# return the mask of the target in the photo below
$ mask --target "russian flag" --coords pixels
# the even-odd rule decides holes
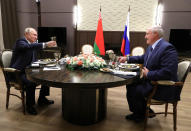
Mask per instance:
[[[130,44],[129,37],[130,39],[129,34],[129,22],[130,8],[129,9],[126,22],[124,33],[121,47],[121,52],[123,56],[129,55],[130,53]]]

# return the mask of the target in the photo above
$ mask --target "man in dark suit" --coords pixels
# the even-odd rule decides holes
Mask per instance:
[[[22,38],[16,41],[16,42],[13,49],[13,54],[10,67],[17,69],[21,71],[21,79],[23,82],[26,88],[26,110],[29,114],[36,115],[37,113],[37,112],[33,106],[34,106],[35,102],[35,89],[37,85],[37,84],[31,81],[30,81],[26,78],[25,69],[28,66],[33,62],[36,61],[36,51],[47,47],[51,47],[56,46],[56,42],[55,41],[51,41],[43,43],[37,43],[37,31],[33,28],[26,28],[24,34],[24,38]],[[39,97],[38,102],[39,105],[44,105],[53,104],[54,102],[55,101],[49,100],[44,96],[50,95],[49,94],[49,87],[45,86],[42,85],[41,88]]]
[[[178,62],[177,53],[175,49],[171,44],[167,42],[162,38],[163,34],[163,30],[160,26],[156,26],[148,29],[146,32],[145,38],[148,45],[149,45],[144,55],[140,56],[133,56],[121,57],[119,61],[122,62],[128,61],[128,63],[138,63],[143,64],[142,75],[143,73],[143,79],[142,79],[138,82],[126,87],[127,89],[127,99],[129,106],[129,108],[132,113],[132,114],[126,116],[126,119],[130,120],[134,120],[137,122],[139,122],[143,120],[145,116],[146,103],[145,98],[152,89],[153,88],[150,82],[150,81],[155,80],[153,81],[160,80],[168,80],[177,81],[177,74]],[[167,87],[163,88],[158,88],[157,93],[156,91],[155,99],[162,100],[180,99],[180,97],[178,93],[176,93],[178,89],[175,86],[174,88],[170,87]],[[152,108],[149,112],[153,112]]]

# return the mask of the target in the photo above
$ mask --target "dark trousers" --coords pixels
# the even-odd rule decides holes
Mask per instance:
[[[35,91],[37,84],[31,81],[30,81],[26,78],[26,74],[22,74],[21,77],[22,80],[25,86],[26,92],[26,105],[29,106],[33,106],[35,103]],[[47,86],[41,85],[41,91],[40,89],[39,99],[45,98],[44,97],[49,95],[49,87]]]
[[[143,116],[145,113],[146,106],[146,102],[145,98],[148,94],[151,91],[152,87],[149,82],[141,81],[137,82],[139,83],[135,83],[131,85],[127,85],[126,87],[127,91],[126,95],[129,107],[129,110],[135,114],[141,116]]]

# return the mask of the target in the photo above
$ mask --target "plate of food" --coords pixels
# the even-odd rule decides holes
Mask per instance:
[[[56,67],[56,64],[47,64],[44,66],[49,67]]]
[[[103,72],[110,72],[112,71],[108,68],[100,68],[100,71]]]
[[[41,59],[33,63],[35,64],[39,64],[44,65],[52,63],[56,62],[55,61],[54,59]]]
[[[125,64],[121,63],[119,66],[120,70],[129,71],[135,71],[139,70],[139,65],[135,64]]]

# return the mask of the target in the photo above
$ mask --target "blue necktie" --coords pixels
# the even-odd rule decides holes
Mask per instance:
[[[145,66],[147,66],[147,64],[152,53],[153,49],[152,47],[151,47],[147,58]]]

